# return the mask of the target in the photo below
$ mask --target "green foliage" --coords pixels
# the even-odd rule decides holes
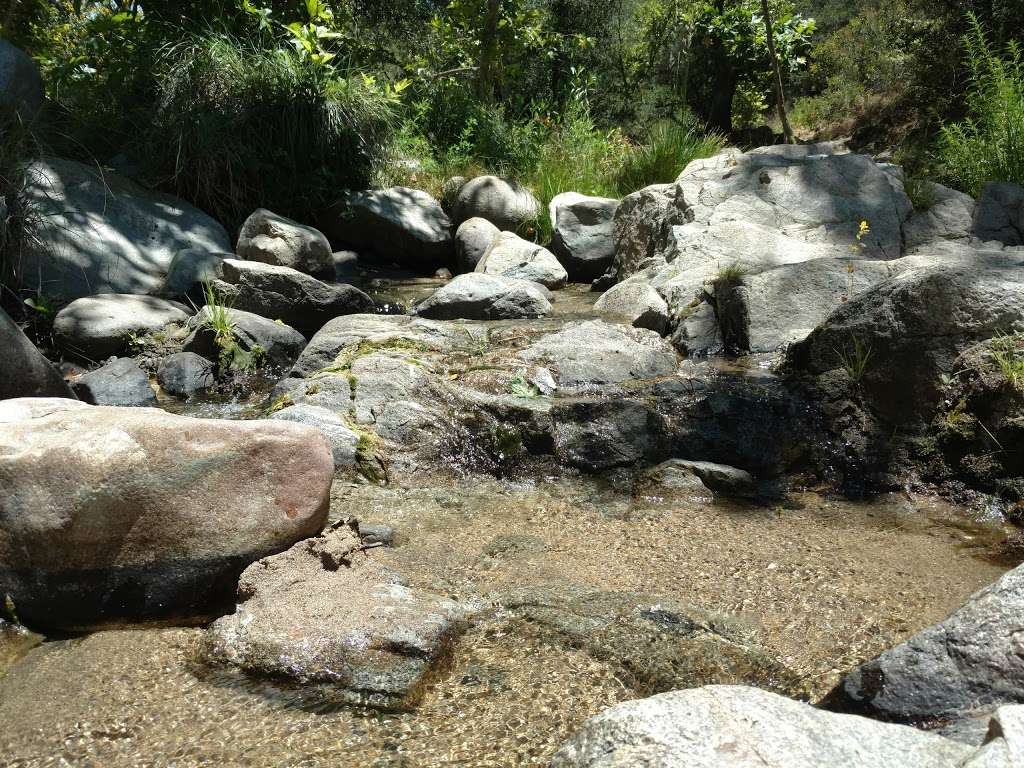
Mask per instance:
[[[929,210],[938,200],[937,194],[932,182],[917,176],[908,176],[905,181],[904,186],[905,191],[916,211],[920,211]]]
[[[996,336],[990,343],[992,357],[1008,384],[1015,388],[1024,389],[1024,334],[1016,333]]]
[[[266,364],[266,351],[257,344],[247,351],[239,344],[235,332],[235,322],[232,316],[230,304],[221,297],[210,282],[203,282],[203,289],[207,312],[202,327],[212,333],[215,345],[219,348],[219,366],[222,371],[252,371]]]
[[[535,399],[541,396],[540,390],[521,376],[517,376],[510,381],[509,388],[510,394],[517,398],[528,399]]]
[[[978,19],[972,17],[971,29],[964,41],[967,53],[966,65],[971,77],[971,86],[967,100],[971,115],[963,122],[947,125],[942,130],[938,149],[942,172],[949,183],[976,196],[987,181],[1024,182],[1024,55],[1017,41],[1010,41],[1001,52],[988,39]]]
[[[860,383],[867,371],[873,354],[873,350],[870,344],[863,342],[858,336],[853,336],[848,344],[834,350],[841,366],[853,383]]]
[[[722,135],[706,131],[691,118],[682,122],[662,122],[654,126],[645,143],[636,148],[626,159],[617,177],[617,186],[621,194],[628,194],[651,184],[673,182],[691,160],[712,156],[725,147],[726,141]]]

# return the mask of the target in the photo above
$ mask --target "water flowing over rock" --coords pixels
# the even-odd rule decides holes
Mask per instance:
[[[476,272],[536,282],[552,290],[563,287],[568,279],[567,272],[552,253],[543,247],[522,239],[512,232],[505,231],[496,236],[476,267]]]
[[[43,80],[36,62],[24,52],[7,41],[0,38],[0,108],[18,112],[26,123],[31,121],[43,106],[45,95]]]
[[[0,400],[22,397],[61,397],[74,399],[74,395],[57,370],[28,339],[18,326],[4,310],[0,307]]]
[[[243,352],[252,353],[258,348],[265,359],[271,365],[285,368],[293,364],[306,345],[306,338],[295,329],[283,323],[279,323],[249,312],[232,308],[224,310],[232,326],[232,335]],[[208,325],[211,314],[210,307],[204,307],[188,321],[188,327],[193,330],[183,345],[183,351],[193,352],[210,360],[218,360],[223,351],[216,342],[215,333]]]
[[[822,768],[836,766],[847,768],[956,768],[972,755],[972,747],[905,726],[880,723],[857,716],[832,714],[757,688],[715,685],[697,689],[678,691],[617,705],[588,720],[554,757],[551,768],[630,768],[641,765],[653,768]]]
[[[848,707],[890,720],[912,723],[934,720],[946,722],[967,716],[971,710],[1003,704],[1024,702],[1024,566],[1020,566],[976,594],[943,621],[926,629],[850,673],[833,697],[832,706]]]
[[[129,294],[99,294],[74,300],[56,314],[53,325],[55,335],[62,349],[67,353],[89,360],[100,360],[127,352],[133,340],[161,330],[173,323],[184,324],[191,314],[183,304],[154,297]]]
[[[350,285],[324,283],[309,275],[287,267],[226,258],[222,267],[222,279],[214,281],[212,285],[227,304],[236,309],[254,313],[273,320],[281,320],[309,337],[329,320],[340,315],[373,311],[373,300],[360,290]]]
[[[577,282],[591,282],[602,275],[612,264],[615,252],[614,218],[619,205],[619,200],[607,198],[589,197],[569,192],[557,195],[550,203],[550,217],[553,229],[551,249],[566,269],[570,280]]]
[[[326,237],[320,231],[261,208],[251,214],[243,224],[239,234],[236,251],[241,258],[294,269],[325,279],[333,279],[335,272],[332,250]]]
[[[464,272],[473,272],[484,255],[500,232],[497,227],[485,219],[477,217],[468,219],[458,226],[455,237],[456,260],[459,271]]]
[[[149,293],[159,289],[175,254],[190,247],[209,252],[228,252],[232,249],[225,229],[211,217],[175,197],[146,190],[126,178],[70,160],[51,158],[34,162],[27,168],[26,204],[32,207],[40,222],[35,238],[24,246],[14,265],[18,285],[52,297],[69,300],[98,293]]]
[[[371,253],[384,260],[393,261],[422,273],[429,274],[439,267],[450,264],[453,256],[452,223],[438,201],[423,191],[401,187],[355,193],[331,207],[323,223],[324,230],[335,245],[347,245],[362,253]]]
[[[291,681],[308,690],[317,687],[323,700],[365,705],[389,709],[405,709],[416,705],[431,670],[447,652],[468,613],[466,607],[445,598],[403,585],[399,575],[382,565],[363,547],[357,531],[342,523],[315,539],[297,544],[284,553],[254,563],[240,577],[236,612],[215,622],[208,631],[204,652],[211,661],[232,665],[248,672]]]
[[[19,399],[0,402],[0,593],[10,595],[20,619],[30,626],[79,630],[127,620],[206,616],[220,612],[231,599],[238,574],[250,563],[318,533],[326,519],[334,463],[327,440],[312,427],[281,422],[205,420],[173,415],[156,409],[96,407],[59,399]]]
[[[551,311],[550,295],[543,286],[530,281],[479,273],[471,273],[458,276],[415,307],[413,314],[423,317],[444,320],[453,319],[492,320],[534,318],[545,316]]]
[[[541,211],[541,204],[530,190],[514,181],[492,176],[478,176],[462,185],[456,196],[453,212],[453,219],[456,226],[460,225],[467,220],[476,217],[486,219],[503,231],[519,231],[523,227],[536,221]]]
[[[94,405],[136,407],[155,406],[157,401],[148,376],[132,358],[118,358],[93,371],[84,374],[72,383],[73,390],[80,400]]]

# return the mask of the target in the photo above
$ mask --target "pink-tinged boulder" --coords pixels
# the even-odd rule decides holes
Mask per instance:
[[[196,620],[230,612],[239,574],[248,564],[318,533],[326,522],[334,463],[328,440],[314,427],[279,421],[236,421],[193,419],[150,408],[99,407],[57,398],[21,398],[0,402],[0,595],[21,621],[32,627],[78,630],[142,620]]]

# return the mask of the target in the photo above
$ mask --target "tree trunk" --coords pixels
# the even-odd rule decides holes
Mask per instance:
[[[495,94],[494,85],[497,66],[498,48],[497,43],[498,25],[500,18],[500,0],[486,0],[486,10],[481,35],[481,50],[478,70],[477,89],[477,96],[483,103],[493,103]]]
[[[774,42],[773,25],[769,7],[768,0],[761,0],[768,49],[774,72],[775,87],[778,113],[787,145],[794,143],[794,137],[788,118],[785,101],[785,95],[781,70]]]

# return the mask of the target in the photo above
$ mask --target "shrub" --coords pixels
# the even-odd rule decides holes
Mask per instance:
[[[263,206],[300,219],[309,216],[345,188],[366,188],[393,122],[392,105],[386,95],[359,76],[338,74],[284,47],[264,49],[222,33],[207,33],[167,47],[161,52],[155,73],[158,98],[152,131],[145,137],[146,153],[159,185],[185,197],[230,226],[238,226],[254,208]]]
[[[719,134],[706,132],[695,120],[687,119],[682,122],[663,122],[656,125],[651,131],[646,142],[631,153],[626,159],[616,181],[620,194],[629,194],[651,184],[673,182],[691,160],[712,156],[721,150],[726,144],[725,138]]]
[[[967,55],[966,63],[972,79],[967,101],[971,116],[963,122],[943,127],[938,144],[939,157],[944,178],[948,183],[977,196],[985,182],[994,180],[1024,183],[1024,56],[1018,43],[1011,41],[1001,53],[989,42],[979,20],[971,16],[971,29],[964,39]]]

